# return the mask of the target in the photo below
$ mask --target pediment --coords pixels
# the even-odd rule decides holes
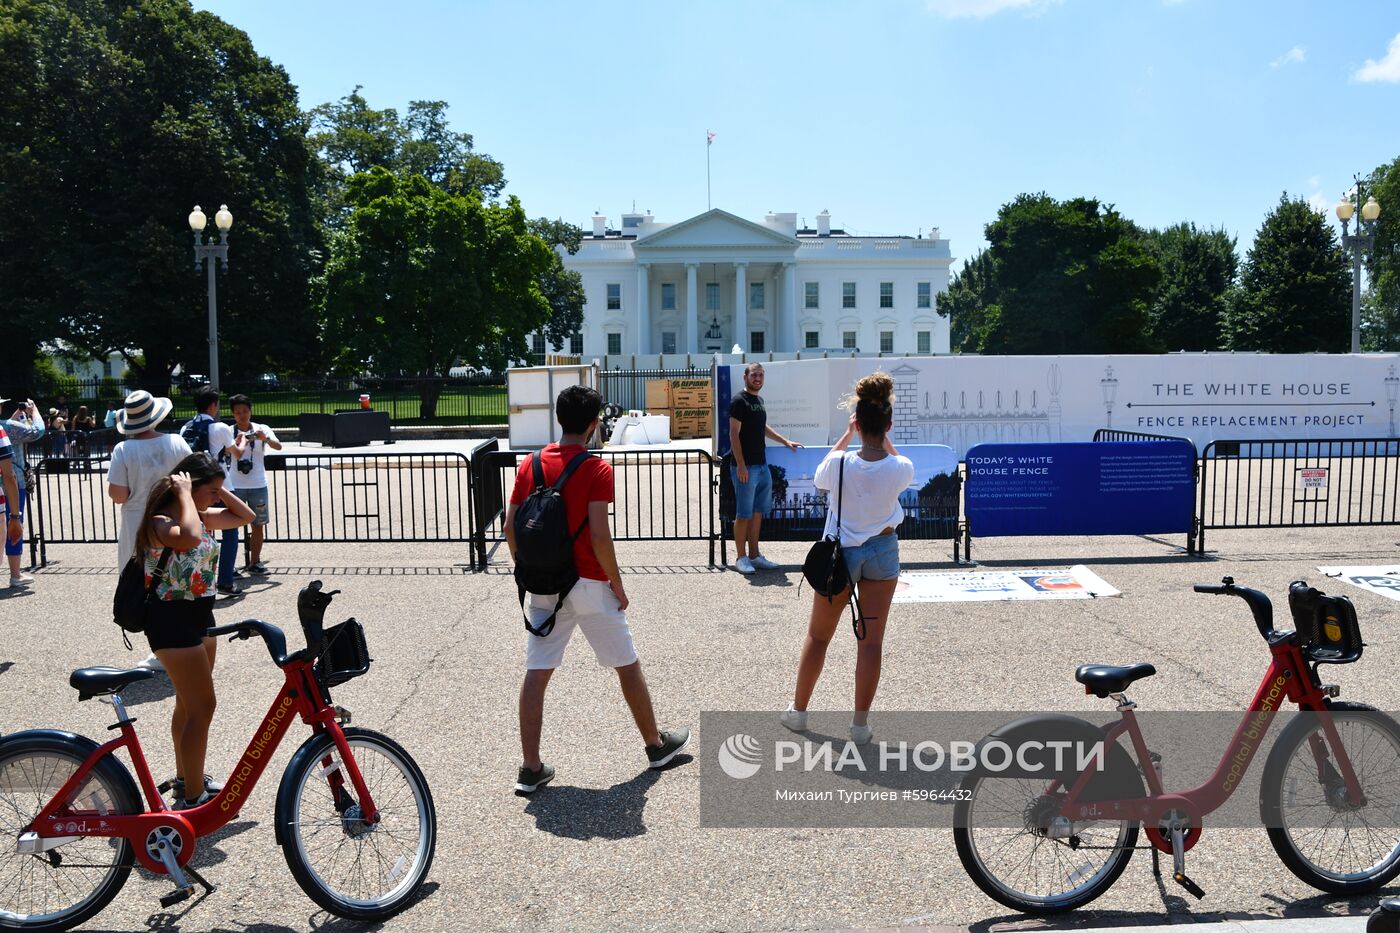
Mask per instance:
[[[640,252],[650,249],[681,249],[692,250],[710,248],[784,248],[795,251],[798,243],[797,239],[719,209],[706,212],[634,241],[633,249]]]

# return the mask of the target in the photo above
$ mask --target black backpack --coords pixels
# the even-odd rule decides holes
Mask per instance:
[[[139,551],[131,558],[121,572],[113,601],[113,621],[123,629],[123,639],[129,650],[131,645],[126,633],[144,633],[148,607],[156,588],[163,576],[174,550],[167,546],[163,550],[148,587],[144,572],[145,563]]]
[[[534,636],[545,637],[552,631],[556,617],[565,599],[579,578],[573,556],[574,542],[588,524],[587,517],[577,529],[570,531],[562,489],[578,467],[592,456],[584,450],[569,461],[553,485],[546,484],[540,453],[532,455],[531,466],[535,487],[515,511],[513,523],[516,546],[515,577],[527,630]],[[537,628],[531,625],[525,606],[526,593],[541,595],[558,595],[558,601],[552,613]]]
[[[193,453],[210,452],[209,433],[210,426],[215,422],[209,419],[196,417],[184,425],[181,430],[180,435],[185,441]]]

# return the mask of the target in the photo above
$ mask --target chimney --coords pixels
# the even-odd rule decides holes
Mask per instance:
[[[592,216],[593,236],[596,238],[604,238],[606,234],[606,228],[607,220],[606,216],[600,214],[596,214]]]
[[[828,211],[824,209],[821,213],[817,215],[817,230],[818,236],[823,237],[830,236],[831,229],[830,222],[830,215]]]

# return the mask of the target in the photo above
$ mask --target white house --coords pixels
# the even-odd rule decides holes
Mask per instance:
[[[769,214],[758,223],[715,209],[677,223],[660,223],[650,214],[622,214],[621,229],[611,229],[605,216],[595,215],[576,255],[562,254],[565,265],[581,274],[586,298],[583,330],[563,350],[588,357],[725,352],[736,344],[749,353],[785,353],[824,349],[903,354],[948,354],[950,321],[936,313],[936,296],[949,287],[950,245],[933,229],[929,236],[853,236],[832,227],[827,210],[818,215],[816,229],[798,229],[796,213]],[[539,356],[546,352],[543,337],[535,336],[531,346]]]

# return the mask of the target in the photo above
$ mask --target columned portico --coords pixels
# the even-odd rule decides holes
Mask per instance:
[[[748,299],[746,279],[747,262],[737,262],[735,266],[735,338],[734,343],[740,346],[741,350],[747,352],[749,348],[747,313],[748,311]]]
[[[696,355],[699,351],[698,285],[698,263],[686,263],[687,290],[686,297],[686,328],[688,353]]]
[[[636,329],[637,339],[637,354],[642,355],[650,354],[649,269],[647,264],[638,264],[638,288]]]
[[[783,320],[782,331],[789,344],[795,349],[802,349],[797,324],[797,295],[795,262],[787,261],[782,264],[782,296],[781,315]]]

